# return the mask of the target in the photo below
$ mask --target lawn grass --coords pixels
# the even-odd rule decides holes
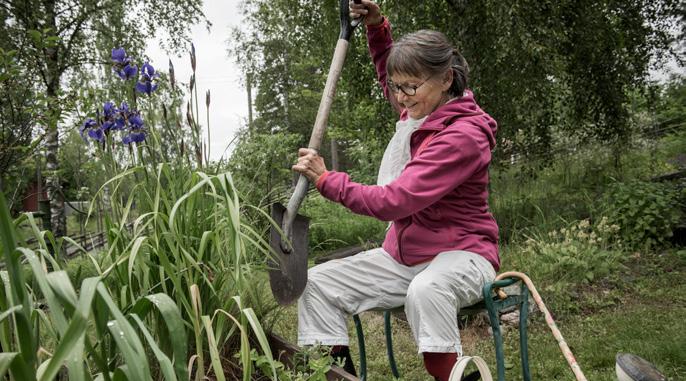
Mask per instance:
[[[686,336],[683,319],[686,314],[686,285],[682,281],[686,273],[686,250],[670,249],[664,251],[634,255],[627,259],[625,268],[614,280],[574,290],[575,301],[579,307],[578,313],[556,314],[556,305],[546,304],[576,358],[588,380],[615,380],[615,355],[624,351],[638,355],[653,363],[672,381],[686,378]],[[533,380],[570,380],[575,379],[540,312],[533,312],[529,324],[529,360]],[[393,380],[386,356],[382,314],[374,312],[361,313],[366,336],[368,381]],[[425,371],[406,321],[393,317],[394,345],[397,363],[403,380],[433,380]],[[495,356],[492,338],[489,334],[487,322],[476,319],[462,331],[465,353],[484,357],[495,375]],[[518,332],[516,328],[505,329],[506,380],[522,380],[519,358]],[[274,327],[274,331],[295,343],[297,315],[295,305],[283,309]],[[351,350],[355,360],[359,361],[354,327],[350,319]],[[542,297],[546,302],[546,293],[542,291]],[[543,289],[545,284],[537,284],[538,288]]]

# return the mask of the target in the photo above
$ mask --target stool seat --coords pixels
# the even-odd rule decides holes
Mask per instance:
[[[519,309],[520,354],[522,367],[523,381],[531,381],[528,362],[527,335],[528,306],[529,292],[523,281],[520,286],[520,293],[515,295],[500,295],[495,291],[512,285],[519,280],[515,278],[506,278],[490,283],[483,286],[483,301],[473,305],[460,309],[458,316],[472,316],[484,311],[488,313],[490,323],[493,333],[496,357],[498,381],[505,381],[505,363],[503,338],[500,326],[499,316],[502,311],[515,307]],[[384,320],[387,354],[392,373],[396,379],[400,377],[394,357],[392,340],[391,319],[392,312],[401,310],[402,306],[397,308],[384,311]],[[360,359],[360,379],[364,381],[367,375],[366,364],[366,352],[362,325],[357,313],[353,318],[356,328],[358,340]]]

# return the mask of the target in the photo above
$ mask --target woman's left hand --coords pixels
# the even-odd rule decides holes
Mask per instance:
[[[317,154],[317,151],[309,148],[300,148],[297,155],[299,156],[297,164],[292,166],[293,170],[302,174],[307,177],[311,184],[316,184],[320,176],[327,170],[323,158]]]

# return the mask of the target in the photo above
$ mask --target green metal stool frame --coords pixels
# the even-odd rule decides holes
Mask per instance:
[[[500,327],[499,316],[500,311],[513,306],[518,306],[520,313],[519,321],[520,343],[520,354],[522,367],[523,381],[530,381],[531,379],[528,361],[527,327],[529,300],[529,290],[522,281],[519,295],[507,295],[503,300],[496,294],[494,290],[509,286],[517,282],[517,278],[506,278],[491,283],[487,283],[483,288],[484,301],[468,307],[461,309],[459,315],[463,316],[475,314],[485,309],[488,313],[490,323],[493,333],[496,356],[498,381],[505,381],[505,363],[503,337]],[[391,324],[391,310],[384,310],[384,321],[387,353],[392,373],[397,380],[400,376],[394,357]],[[359,317],[356,313],[353,317],[357,334],[360,359],[360,380],[365,381],[367,376],[366,361],[366,353],[363,328]]]

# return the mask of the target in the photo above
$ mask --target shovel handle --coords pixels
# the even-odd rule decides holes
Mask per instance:
[[[328,74],[326,83],[308,146],[308,148],[319,151],[328,120],[329,113],[334,100],[336,85],[341,73],[345,59],[350,38],[355,28],[362,23],[363,17],[350,21],[350,12],[348,0],[340,0],[340,20],[341,28],[334,54]],[[298,210],[308,191],[309,183],[305,176],[300,175],[297,182],[294,192],[289,200],[283,216],[283,224],[282,229],[287,240],[281,240],[281,248],[284,253],[290,253],[292,250],[288,242],[292,241],[292,228]],[[360,4],[362,0],[354,0],[355,4]]]
[[[319,151],[328,120],[328,118],[335,94],[336,84],[340,76],[345,59],[349,43],[346,39],[339,38],[337,43],[324,90],[309,143],[308,148]],[[304,176],[300,174],[294,192],[289,200],[283,216],[283,232],[288,241],[292,241],[292,227],[299,208],[307,193],[309,185],[308,179]],[[290,253],[291,249],[286,242],[282,239],[282,250],[286,253]]]
[[[340,0],[340,21],[341,25],[339,38],[349,41],[352,34],[355,28],[363,23],[364,17],[360,17],[352,20],[350,18],[349,0]],[[354,0],[354,4],[361,4],[361,0]]]

